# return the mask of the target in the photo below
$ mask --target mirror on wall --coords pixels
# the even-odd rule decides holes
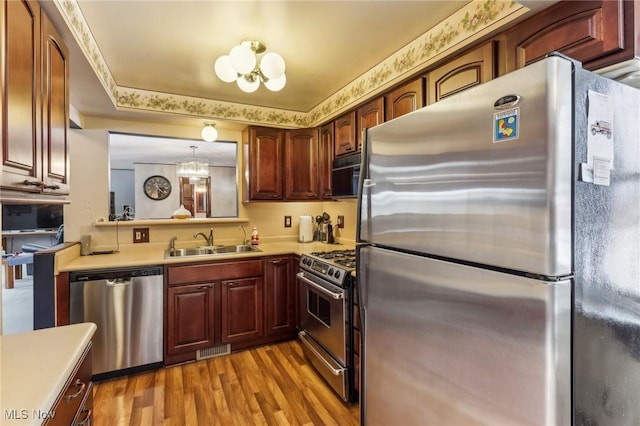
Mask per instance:
[[[191,212],[192,217],[238,217],[237,160],[237,143],[225,141],[206,142],[202,140],[183,139],[110,132],[109,139],[110,188],[109,198],[110,206],[109,220],[156,219],[168,219],[181,205]],[[178,164],[195,161],[199,163],[206,162],[203,173],[196,177],[182,176]]]

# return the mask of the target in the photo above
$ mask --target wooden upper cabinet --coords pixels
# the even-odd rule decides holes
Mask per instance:
[[[0,35],[4,51],[1,69],[4,91],[1,104],[4,109],[2,116],[2,161],[1,184],[2,188],[38,193],[42,191],[37,183],[41,181],[40,159],[41,153],[40,113],[39,108],[41,101],[39,89],[41,85],[40,48],[40,8],[36,1],[6,1],[2,3],[3,14],[2,30]],[[22,183],[26,181],[35,183],[32,185]]]
[[[284,198],[283,185],[283,162],[284,158],[283,147],[283,130],[264,127],[249,127],[248,132],[248,139],[246,143],[248,148],[245,152],[245,159],[249,172],[246,178],[244,196],[250,200],[280,200]]]
[[[318,146],[318,128],[305,129],[287,130],[285,134],[285,198],[292,200],[318,199],[318,161],[319,157]]]
[[[331,173],[333,157],[334,137],[334,123],[332,122],[325,125],[320,128],[319,143],[319,157],[318,164],[319,186],[319,195],[321,199],[330,199],[332,195],[331,178]]]
[[[358,108],[356,112],[357,123],[356,130],[356,149],[359,150],[363,142],[365,129],[374,127],[384,122],[385,117],[384,108],[384,97],[381,96],[372,100]]]
[[[37,2],[28,0],[2,2],[0,17],[3,29],[0,41],[4,47],[0,74],[4,90],[2,94],[2,168],[0,175],[0,186],[4,189],[22,192],[64,195],[69,193],[68,123],[69,99],[69,53],[61,38]]]
[[[427,77],[427,90],[428,105],[447,97],[463,91],[469,88],[486,82],[491,80],[495,77],[494,42],[489,42],[474,49],[439,66],[428,72]]]
[[[357,151],[356,130],[356,111],[352,111],[338,118],[334,122],[334,153],[335,157],[342,155],[351,153]]]
[[[425,80],[422,76],[404,84],[392,90],[385,95],[386,102],[385,117],[385,122],[414,111],[425,106]]]
[[[42,177],[45,184],[43,191],[69,194],[69,170],[68,147],[69,105],[69,53],[60,36],[44,13],[41,18],[42,26],[43,89],[42,94],[42,144],[43,148]]]
[[[634,26],[634,13],[638,14],[639,2],[618,0],[605,0],[603,1],[562,1],[546,9],[532,17],[520,23],[503,35],[505,47],[504,56],[505,71],[510,72],[542,58],[550,52],[557,51],[582,62],[584,68],[594,70],[640,55],[638,30]],[[640,25],[640,20],[635,25]]]

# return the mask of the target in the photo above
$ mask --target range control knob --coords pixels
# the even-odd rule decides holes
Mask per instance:
[[[340,270],[335,270],[334,276],[335,278],[339,278],[340,276]]]
[[[332,276],[334,271],[334,269],[333,268],[329,268],[328,273],[329,276]]]

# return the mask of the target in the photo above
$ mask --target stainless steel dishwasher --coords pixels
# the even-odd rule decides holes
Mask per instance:
[[[163,360],[163,268],[159,266],[148,266],[144,267],[109,269],[70,273],[70,323],[93,322],[98,326],[93,339],[93,355],[92,359],[94,380],[133,372],[159,366]]]

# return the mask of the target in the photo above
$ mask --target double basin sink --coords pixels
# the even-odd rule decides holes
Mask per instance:
[[[222,245],[218,246],[206,246],[193,248],[189,248],[167,249],[165,252],[165,258],[201,256],[241,253],[260,252],[260,249],[251,245]]]

